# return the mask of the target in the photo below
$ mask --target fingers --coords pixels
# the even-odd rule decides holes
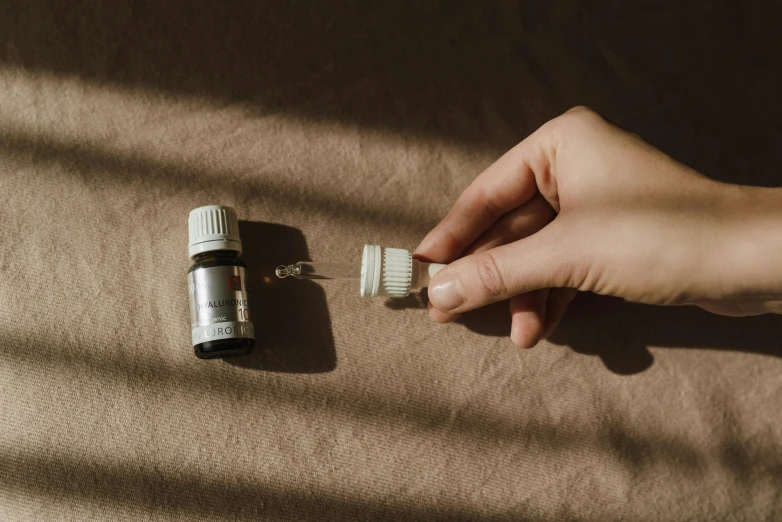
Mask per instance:
[[[537,192],[527,203],[505,215],[493,225],[479,238],[465,250],[464,254],[468,255],[483,252],[491,249],[529,236],[539,231],[555,217],[555,211],[541,195]]]
[[[512,319],[511,335],[510,336],[513,343],[522,348],[532,348],[539,342],[543,333],[547,300],[549,289],[541,289],[514,296],[510,299],[510,311]]]
[[[570,286],[572,278],[570,259],[577,259],[576,247],[572,241],[564,241],[556,220],[539,232],[524,239],[483,252],[467,256],[452,263],[434,276],[429,287],[429,298],[432,305],[442,312],[459,313],[530,291],[545,288]]]
[[[540,194],[536,194],[525,204],[504,216],[491,227],[475,242],[466,250],[466,254],[480,253],[500,245],[506,244],[528,236],[538,231],[554,217],[554,211]],[[447,323],[457,319],[460,315],[444,313],[435,308],[429,302],[428,307],[430,318],[439,323]]]
[[[552,333],[561,320],[569,304],[578,292],[574,289],[564,288],[554,288],[552,289],[541,289],[512,297],[510,301],[512,320],[511,339],[513,343],[522,348],[532,348]]]
[[[464,252],[468,255],[480,253],[531,235],[537,232],[553,219],[555,215],[554,210],[538,192],[525,204],[504,216]],[[534,346],[539,341],[543,327],[546,298],[545,291],[535,291],[525,294],[521,294],[511,298],[510,305],[512,320],[511,340],[517,345],[525,348]],[[450,314],[442,312],[433,307],[429,314],[440,322],[448,322],[450,317],[457,317],[461,314]]]
[[[538,130],[504,155],[475,179],[459,198],[453,207],[443,219],[424,239],[415,252],[418,257],[434,262],[448,263],[454,260],[502,216],[529,201],[537,191],[536,172],[548,172],[553,148],[547,143],[547,134]]]

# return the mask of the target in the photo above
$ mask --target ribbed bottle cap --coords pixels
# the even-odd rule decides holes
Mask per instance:
[[[365,245],[362,258],[361,285],[361,297],[392,297],[397,298],[409,295],[411,287],[413,273],[413,262],[411,253],[405,249],[389,248],[383,248],[377,245]]]
[[[231,250],[241,254],[242,248],[236,212],[231,207],[216,205],[209,205],[194,209],[190,212],[188,221],[189,229],[189,243],[188,248],[189,256],[192,257],[200,253],[217,250]]]

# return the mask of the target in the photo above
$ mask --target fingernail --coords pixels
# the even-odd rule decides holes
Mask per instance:
[[[429,288],[429,298],[431,303],[438,309],[442,311],[451,311],[456,309],[463,305],[465,301],[461,283],[457,277],[447,276],[435,286]]]

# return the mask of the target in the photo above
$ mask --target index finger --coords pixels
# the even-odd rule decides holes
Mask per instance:
[[[545,154],[541,147],[540,131],[537,131],[506,153],[477,177],[465,190],[451,209],[436,227],[430,231],[415,251],[416,256],[431,262],[448,263],[454,260],[496,221],[506,213],[520,206],[533,197],[537,190],[534,167],[540,168],[539,161],[545,161]]]

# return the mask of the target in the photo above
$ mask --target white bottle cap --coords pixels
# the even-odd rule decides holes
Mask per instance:
[[[399,298],[408,296],[411,289],[427,286],[432,276],[446,265],[431,263],[423,263],[412,258],[412,254],[407,250],[395,248],[385,248],[375,245],[365,245],[362,256],[361,283],[360,293],[362,297],[386,297]]]
[[[383,248],[377,245],[365,245],[362,257],[361,284],[361,297],[368,297],[384,296],[393,297],[404,297],[409,294],[412,277],[412,256],[407,250],[392,248]]]
[[[194,209],[190,212],[188,220],[189,230],[189,241],[188,250],[190,258],[204,252],[218,250],[231,250],[241,254],[242,246],[239,234],[238,219],[235,211],[231,207],[216,205],[209,205]]]

